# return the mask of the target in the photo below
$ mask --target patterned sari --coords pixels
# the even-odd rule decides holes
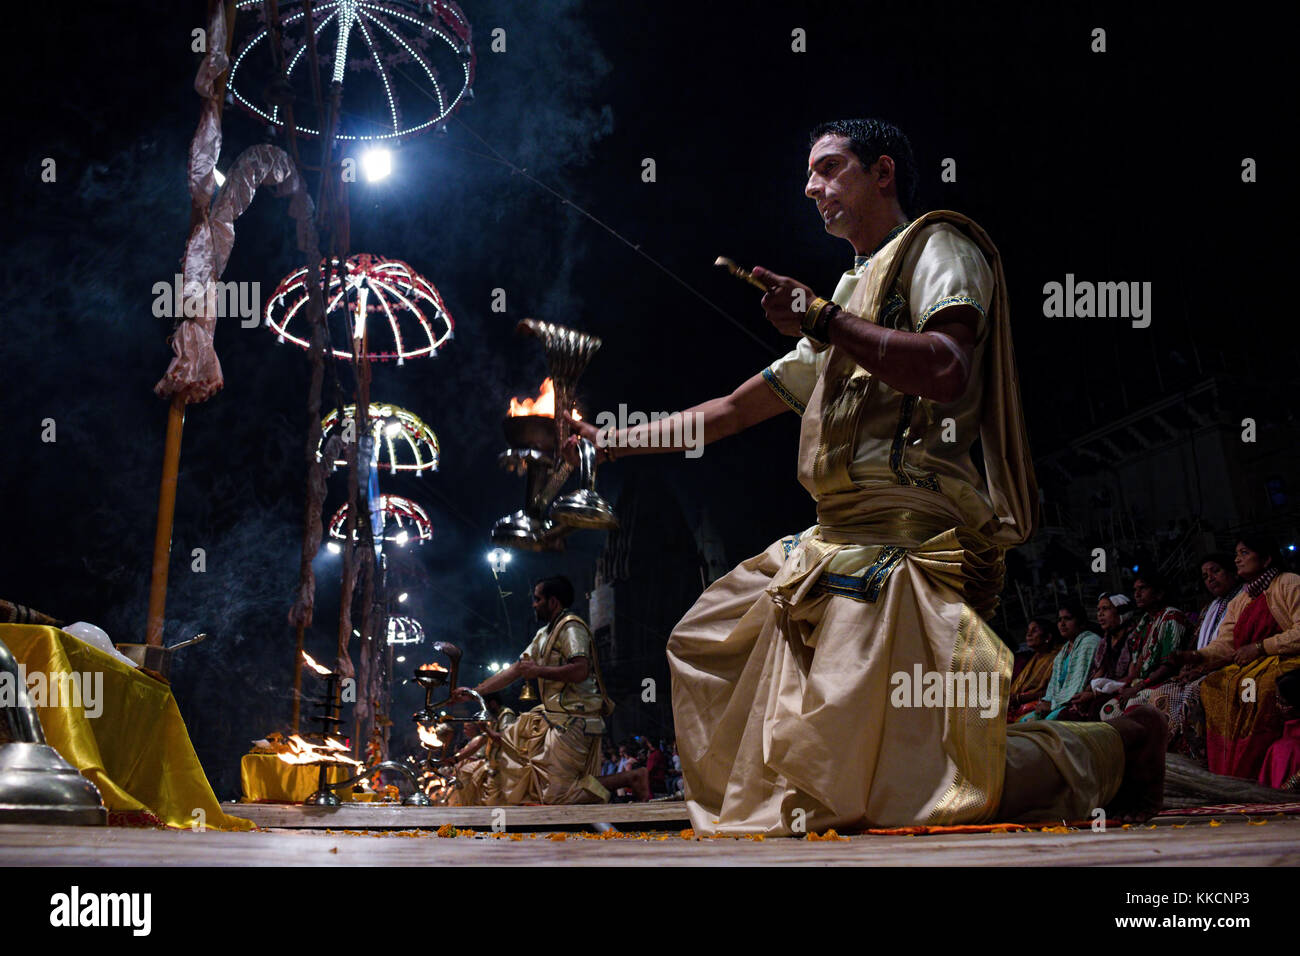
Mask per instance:
[[[1034,709],[1037,701],[1045,691],[1051,677],[1053,664],[1061,648],[1058,646],[1046,651],[1035,652],[1015,676],[1010,687],[1010,694],[1013,702],[1019,697],[1027,697],[1027,702],[1011,707],[1008,712],[1008,723],[1013,723]]]
[[[1200,698],[1205,720],[1207,759],[1211,772],[1229,776],[1257,779],[1269,747],[1282,734],[1282,718],[1278,707],[1276,681],[1281,674],[1300,666],[1300,656],[1266,655],[1244,666],[1233,664],[1212,673],[1201,682]],[[1273,616],[1263,593],[1250,600],[1238,618],[1232,634],[1235,648],[1259,642],[1282,632],[1283,626]]]

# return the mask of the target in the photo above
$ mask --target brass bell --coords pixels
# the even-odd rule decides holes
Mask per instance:
[[[527,702],[532,703],[537,702],[539,698],[534,688],[531,680],[526,680],[519,696],[520,702]]]

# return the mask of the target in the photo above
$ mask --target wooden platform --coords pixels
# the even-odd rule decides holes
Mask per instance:
[[[353,834],[303,829],[240,833],[169,831],[111,828],[0,826],[0,865],[7,866],[401,866],[563,866],[881,865],[896,866],[1294,866],[1300,863],[1300,819],[1274,816],[1253,821],[1224,818],[1218,827],[1206,821],[1109,831],[1029,832],[926,836],[859,836],[839,842],[813,842],[803,839],[721,839],[687,840],[666,832],[663,839],[595,839],[569,833],[555,840],[542,833],[443,838],[428,830],[399,834],[387,829]]]
[[[460,828],[507,829],[589,827],[596,824],[612,824],[621,829],[642,829],[685,828],[690,826],[685,801],[586,805],[576,806],[464,807],[411,807],[389,804],[347,803],[335,808],[310,807],[293,805],[232,803],[221,805],[224,812],[251,820],[262,828],[297,829],[436,829],[447,824]]]
[[[362,830],[377,829],[434,829],[447,824],[460,828],[496,829],[579,828],[608,823],[622,830],[687,828],[690,824],[684,801],[658,801],[654,802],[571,806],[483,807],[408,807],[390,804],[345,803],[335,809],[282,804],[223,803],[226,812],[252,820],[261,828]],[[1252,782],[1214,775],[1183,756],[1168,755],[1164,804],[1169,809],[1233,803],[1258,804],[1279,803],[1294,800],[1296,795],[1260,788]]]

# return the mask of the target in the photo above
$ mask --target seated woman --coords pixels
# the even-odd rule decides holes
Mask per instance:
[[[1188,754],[1204,763],[1204,726],[1184,734],[1188,715],[1200,714],[1199,707],[1200,680],[1208,673],[1197,662],[1168,680],[1138,694],[1133,701],[1149,703],[1168,717],[1169,749]],[[1195,651],[1207,647],[1215,638],[1230,602],[1240,591],[1242,586],[1232,559],[1225,554],[1214,553],[1203,557],[1200,564],[1202,581],[1212,599],[1199,616]],[[1192,659],[1192,655],[1180,654],[1175,659],[1180,662]]]
[[[1282,736],[1282,716],[1278,706],[1277,681],[1280,676],[1300,667],[1300,576],[1282,571],[1280,554],[1274,541],[1250,535],[1238,539],[1235,555],[1236,570],[1246,586],[1229,604],[1215,640],[1201,650],[1182,655],[1185,671],[1194,675],[1199,670],[1208,674],[1200,684],[1199,707],[1204,719],[1206,755],[1210,771],[1223,775],[1257,779],[1269,746]]]
[[[1100,719],[1101,707],[1122,689],[1129,676],[1133,661],[1135,625],[1133,617],[1135,606],[1127,596],[1122,594],[1101,595],[1098,604],[1097,619],[1102,631],[1103,638],[1094,656],[1087,686],[1072,698],[1059,718],[1064,720],[1093,721]]]
[[[1074,600],[1066,600],[1058,610],[1058,630],[1065,643],[1053,662],[1052,673],[1042,698],[1035,702],[1033,710],[1022,716],[1018,722],[1036,719],[1060,719],[1060,713],[1073,697],[1081,691],[1087,683],[1093,659],[1102,640],[1098,634],[1086,628],[1089,623],[1081,603]]]
[[[1025,640],[1032,654],[1014,676],[1010,689],[1010,699],[1008,709],[1008,722],[1014,722],[1034,709],[1035,703],[1042,698],[1051,676],[1053,663],[1060,649],[1057,630],[1048,618],[1035,618],[1030,620],[1026,630]]]
[[[1186,616],[1177,608],[1167,603],[1168,585],[1163,575],[1155,569],[1143,569],[1136,577],[1134,583],[1134,599],[1140,614],[1135,625],[1133,660],[1123,688],[1116,695],[1114,702],[1101,713],[1107,718],[1145,699],[1144,693],[1161,685],[1177,674],[1187,628]]]

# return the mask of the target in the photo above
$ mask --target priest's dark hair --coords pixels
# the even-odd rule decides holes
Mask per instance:
[[[889,155],[894,161],[897,200],[904,213],[911,217],[916,201],[918,175],[912,147],[906,135],[895,125],[880,119],[863,118],[828,121],[820,124],[813,129],[809,141],[810,146],[829,133],[849,138],[851,150],[866,170],[883,155]]]
[[[574,587],[568,578],[563,576],[553,576],[540,579],[535,583],[535,587],[540,587],[542,598],[556,598],[564,608],[569,608],[573,603],[575,596]]]

